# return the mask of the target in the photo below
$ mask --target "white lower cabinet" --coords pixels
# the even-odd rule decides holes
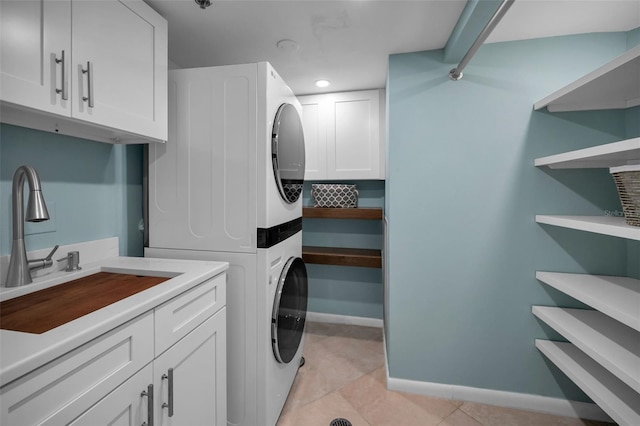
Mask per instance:
[[[175,425],[226,425],[226,350],[225,345],[226,313],[224,308],[154,361],[154,402],[156,414],[153,425],[162,426]]]
[[[226,425],[226,274],[221,274],[190,289],[159,306],[17,379],[0,388],[1,424],[14,426],[27,425],[148,425]],[[165,344],[160,351],[153,341],[162,340]]]
[[[146,424],[150,426],[185,425],[226,425],[226,393],[225,310],[223,309],[189,334],[183,339],[141,370],[70,424],[74,426],[119,425],[141,425]]]

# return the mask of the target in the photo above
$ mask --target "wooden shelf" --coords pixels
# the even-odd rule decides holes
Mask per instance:
[[[559,154],[536,159],[534,163],[537,166],[546,166],[553,169],[584,168],[606,168],[640,163],[640,138],[633,138],[617,142]]]
[[[534,104],[534,109],[539,110],[546,107],[551,112],[614,109],[623,109],[640,105],[640,60],[640,46],[636,46],[608,63],[555,92]]]
[[[307,263],[312,264],[316,264],[378,268],[382,268],[382,261],[381,250],[375,249],[361,249],[334,247],[303,246],[303,260]],[[379,220],[383,220],[383,212],[382,208],[325,208],[303,207],[303,218],[334,219],[346,219]]]
[[[640,280],[627,277],[550,272],[538,271],[535,276],[540,281],[590,306],[608,316],[640,332]]]
[[[355,266],[375,268],[382,268],[382,261],[381,250],[326,247],[302,246],[303,261],[310,264],[338,265],[345,266]]]
[[[640,241],[640,227],[636,227],[626,224],[624,217],[594,216],[575,216],[553,215],[536,215],[535,219],[537,223],[545,224],[601,234]]]
[[[329,208],[303,207],[303,218],[343,219],[353,219],[376,220],[383,220],[383,215],[382,208]]]
[[[557,366],[617,423],[621,425],[640,425],[640,395],[613,375],[571,343],[536,340],[534,345]]]
[[[532,306],[532,313],[563,336],[586,354],[637,392],[640,392],[640,340],[640,334],[636,331],[607,316],[600,312],[592,310],[536,306]]]

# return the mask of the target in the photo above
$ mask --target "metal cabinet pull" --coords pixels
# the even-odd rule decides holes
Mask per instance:
[[[141,396],[148,396],[147,415],[147,422],[142,422],[142,426],[154,426],[154,405],[153,401],[154,397],[153,384],[149,384],[146,391],[141,392]]]
[[[93,78],[94,75],[93,70],[93,64],[89,61],[87,61],[87,67],[85,70],[83,67],[82,72],[83,74],[87,74],[87,78],[88,96],[82,98],[84,102],[87,101],[90,108],[94,108],[94,101]]]
[[[168,417],[172,417],[174,413],[174,408],[173,385],[173,368],[169,368],[167,374],[162,374],[162,380],[168,379],[168,403],[163,403],[161,408],[168,408]]]
[[[68,89],[67,82],[66,67],[65,54],[65,50],[61,50],[61,57],[59,60],[56,56],[54,61],[58,64],[61,64],[61,89],[56,89],[56,93],[61,94],[61,98],[64,100],[68,100]]]

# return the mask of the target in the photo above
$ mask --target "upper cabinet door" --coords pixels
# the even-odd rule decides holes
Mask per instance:
[[[332,114],[327,123],[327,173],[329,178],[342,179],[383,179],[380,162],[381,158],[379,104],[379,91],[375,90],[340,94],[333,103],[333,107],[328,111]]]
[[[73,59],[72,70],[74,85],[73,116],[97,124],[163,140],[167,140],[167,21],[140,0],[83,0],[73,2],[72,19],[72,29]]]
[[[71,94],[69,67],[71,63],[71,0],[1,0],[0,5],[0,99],[5,102],[33,108],[61,115],[69,116],[71,111],[69,98]]]
[[[303,113],[302,117],[304,134],[305,148],[305,180],[319,180],[326,179],[327,172],[326,165],[326,127],[324,124],[328,103],[322,101],[315,96],[313,100],[308,97],[302,105]]]
[[[385,179],[384,150],[381,107],[382,90],[368,90],[367,91],[349,92],[304,96],[299,97],[303,110],[303,123],[305,135],[306,165],[305,180],[350,180]]]

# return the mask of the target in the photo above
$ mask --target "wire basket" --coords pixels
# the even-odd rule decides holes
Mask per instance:
[[[628,225],[640,227],[640,165],[630,165],[610,168],[610,172],[614,178],[623,210],[626,222]]]

